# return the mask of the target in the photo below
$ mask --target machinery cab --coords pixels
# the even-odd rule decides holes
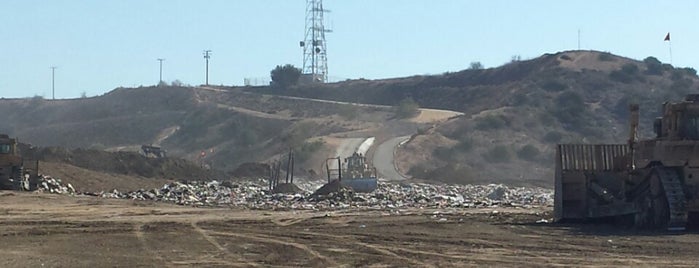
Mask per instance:
[[[657,118],[654,123],[654,130],[658,139],[665,140],[699,140],[699,94],[692,94],[687,96],[683,102],[671,103],[667,102],[663,104],[663,115],[661,118]]]
[[[376,177],[373,174],[373,169],[370,169],[366,163],[366,158],[361,154],[355,152],[349,157],[345,158],[346,170],[347,170],[345,174],[348,178],[353,178]]]
[[[17,150],[17,144],[16,139],[10,138],[5,134],[0,134],[0,158],[1,164],[6,165],[20,164],[21,159]]]

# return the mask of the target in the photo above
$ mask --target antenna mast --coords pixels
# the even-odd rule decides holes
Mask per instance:
[[[300,41],[300,45],[303,49],[303,64],[302,73],[312,81],[324,83],[328,81],[327,52],[325,34],[333,31],[324,28],[324,13],[329,12],[323,8],[322,0],[306,0],[306,7],[305,30],[305,36],[304,41]]]

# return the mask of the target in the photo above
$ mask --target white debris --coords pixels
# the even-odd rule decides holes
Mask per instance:
[[[77,193],[71,184],[63,185],[60,180],[45,176],[41,178],[39,191],[62,194],[80,194],[100,196],[106,198],[161,201],[184,205],[207,206],[239,206],[254,209],[265,209],[280,210],[293,209],[316,210],[333,210],[359,207],[373,209],[435,208],[489,208],[514,207],[552,206],[553,190],[540,188],[509,187],[501,184],[479,185],[438,185],[422,183],[401,183],[379,182],[376,190],[371,193],[356,193],[350,190],[344,189],[324,195],[315,195],[311,193],[323,183],[316,182],[302,182],[304,193],[271,193],[268,189],[268,184],[264,180],[254,181],[205,181],[173,182],[156,189],[121,192],[117,190],[95,193]],[[500,212],[492,210],[493,215]]]

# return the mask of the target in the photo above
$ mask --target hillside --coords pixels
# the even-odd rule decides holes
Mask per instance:
[[[174,158],[185,158],[203,167],[230,172],[245,162],[268,162],[278,159],[291,148],[296,152],[296,174],[320,176],[319,163],[336,154],[336,149],[348,140],[376,137],[376,144],[396,137],[412,135],[410,141],[395,151],[396,166],[403,173],[418,179],[463,183],[505,182],[509,184],[551,186],[553,149],[556,143],[617,143],[626,141],[627,104],[634,101],[641,104],[641,135],[649,138],[652,119],[656,117],[661,103],[668,100],[679,100],[687,93],[698,92],[699,79],[692,68],[675,68],[650,57],[640,61],[595,51],[567,51],[523,61],[515,61],[496,68],[466,70],[435,75],[379,80],[350,80],[331,84],[300,85],[285,89],[273,87],[157,87],[119,88],[98,97],[65,100],[47,100],[37,97],[29,99],[0,99],[0,110],[5,117],[0,123],[0,131],[35,145],[126,152],[135,152],[144,144],[160,145]],[[407,99],[412,99],[421,107],[458,111],[465,115],[444,122],[430,121],[427,112],[413,119],[397,117],[393,107]],[[332,101],[372,104],[368,105],[341,104]],[[366,153],[371,159],[374,148]],[[328,100],[316,101],[294,97]]]
[[[144,144],[158,145],[167,150],[170,157],[187,159],[206,167],[231,172],[241,164],[248,162],[266,162],[285,154],[289,148],[295,148],[300,174],[307,169],[318,167],[318,162],[328,156],[324,155],[312,160],[314,153],[324,151],[324,140],[318,138],[337,133],[351,137],[353,131],[359,131],[379,125],[391,116],[387,109],[311,102],[245,93],[239,90],[222,91],[209,88],[163,87],[142,87],[138,88],[119,88],[99,97],[64,100],[47,100],[37,97],[29,99],[0,99],[0,110],[5,116],[0,125],[0,131],[35,146],[98,150],[136,152]]]
[[[397,151],[398,165],[403,172],[418,178],[452,182],[535,184],[551,187],[554,147],[555,143],[620,143],[627,139],[627,107],[630,102],[641,103],[641,135],[651,137],[652,121],[657,115],[663,101],[682,99],[686,93],[699,93],[696,72],[690,68],[678,68],[662,63],[651,57],[640,61],[595,51],[568,51],[554,54],[547,54],[531,60],[517,61],[492,69],[469,70],[430,76],[421,76],[373,81],[357,80],[325,85],[301,86],[286,90],[266,89],[270,93],[306,97],[389,105],[406,98],[412,98],[422,107],[463,111],[465,116],[422,132]]]

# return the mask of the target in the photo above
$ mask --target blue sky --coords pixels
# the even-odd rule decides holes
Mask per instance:
[[[158,82],[158,58],[165,58],[162,77],[166,81],[178,80],[191,85],[203,84],[205,66],[202,50],[211,49],[209,84],[242,85],[244,77],[268,79],[270,70],[281,64],[302,65],[302,52],[298,45],[304,34],[305,0],[221,0],[217,1],[93,0],[74,1],[0,0],[0,97],[51,96],[51,66],[56,66],[56,98],[75,98],[84,93],[90,96],[100,95],[120,86],[154,85]],[[335,31],[327,35],[329,76],[333,79],[363,78],[370,79],[440,73],[465,69],[472,61],[479,61],[486,67],[495,67],[507,63],[515,54],[526,60],[547,53],[578,49],[578,29],[581,34],[581,48],[605,51],[637,59],[653,56],[670,64],[669,44],[662,39],[670,31],[674,66],[699,68],[699,34],[698,19],[699,1],[547,1],[539,0],[517,1],[495,0],[482,1],[418,0],[324,0],[324,7],[332,11],[326,15],[326,26]]]

